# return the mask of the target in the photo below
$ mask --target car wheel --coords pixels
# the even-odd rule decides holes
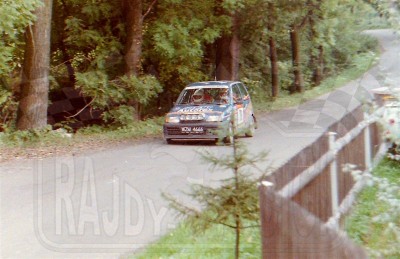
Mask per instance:
[[[249,125],[246,131],[245,136],[248,137],[253,137],[255,132],[256,126],[255,121],[253,116],[251,116],[249,123]]]
[[[173,144],[173,141],[170,139],[166,139],[167,144]]]

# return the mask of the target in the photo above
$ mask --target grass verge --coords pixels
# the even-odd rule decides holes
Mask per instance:
[[[395,231],[391,231],[387,228],[388,224],[384,224],[376,221],[377,217],[381,217],[388,209],[390,205],[380,200],[378,195],[382,195],[376,186],[372,186],[364,189],[360,194],[358,198],[357,203],[353,211],[346,221],[346,231],[353,240],[366,248],[370,253],[371,258],[400,258],[400,243],[398,243],[400,236],[396,237],[399,233]],[[374,176],[381,178],[386,178],[389,182],[398,186],[400,185],[400,162],[387,159],[385,159],[380,164],[373,172]],[[396,207],[400,208],[400,193],[397,191],[397,200],[394,196],[393,202],[397,203]],[[400,219],[398,216],[396,222],[392,222],[398,230],[400,229]]]
[[[142,121],[130,126],[111,129],[104,128],[100,126],[94,126],[82,129],[74,134],[70,134],[62,130],[52,130],[48,128],[42,130],[18,131],[7,133],[0,133],[0,162],[18,159],[51,157],[57,155],[65,155],[78,154],[109,149],[122,144],[130,144],[139,141],[144,141],[152,138],[161,136],[162,130],[163,118],[159,117]]]
[[[267,100],[259,98],[252,98],[256,100],[255,105],[258,112],[268,112],[296,106],[308,101],[316,98],[332,91],[343,86],[347,83],[358,78],[362,77],[364,73],[377,63],[377,58],[376,53],[369,52],[367,53],[363,53],[357,56],[352,60],[352,64],[346,69],[337,74],[326,79],[319,86],[307,89],[304,93],[289,94],[288,92],[282,92],[279,97],[273,100],[271,99]]]
[[[211,259],[234,258],[234,244],[235,240],[234,231],[226,227],[219,225],[214,225],[210,228],[200,233],[192,230],[192,228],[187,223],[183,222],[173,231],[159,240],[158,242],[148,246],[144,252],[137,255],[132,255],[131,258],[147,259],[164,258],[204,258]],[[261,258],[261,245],[259,228],[249,228],[242,231],[241,253],[241,258]]]

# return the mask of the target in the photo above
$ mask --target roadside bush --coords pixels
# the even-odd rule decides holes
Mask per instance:
[[[135,76],[122,76],[111,81],[105,71],[96,70],[84,73],[76,73],[77,87],[82,91],[82,95],[93,98],[90,104],[95,108],[98,108],[104,111],[103,118],[105,122],[121,126],[125,126],[131,124],[139,118],[141,106],[145,106],[162,91],[162,87],[155,77],[147,75],[137,77]]]
[[[72,134],[68,133],[64,130],[60,129],[56,130],[52,130],[50,125],[48,127],[41,129],[30,130],[9,132],[7,133],[3,133],[0,137],[0,144],[3,145],[13,147],[18,147],[41,146],[46,146],[50,144],[58,143],[61,144],[64,140],[70,141]]]
[[[400,191],[399,182],[400,163],[392,160],[384,159],[378,166],[372,174],[364,174],[353,166],[350,166],[350,171],[356,181],[366,180],[368,186],[361,192],[356,205],[351,215],[346,221],[346,230],[350,237],[367,248],[371,258],[399,258],[400,254]]]

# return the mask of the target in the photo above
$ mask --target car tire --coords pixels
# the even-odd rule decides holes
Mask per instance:
[[[249,123],[249,125],[245,133],[245,136],[248,137],[253,137],[255,132],[256,127],[255,120],[253,116],[251,116]]]
[[[170,139],[166,139],[167,144],[173,144],[173,141]]]

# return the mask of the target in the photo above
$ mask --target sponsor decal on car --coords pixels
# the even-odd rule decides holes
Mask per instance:
[[[183,113],[200,112],[209,112],[214,110],[213,107],[214,106],[202,106],[200,107],[188,107],[182,108],[176,111],[178,113]]]

